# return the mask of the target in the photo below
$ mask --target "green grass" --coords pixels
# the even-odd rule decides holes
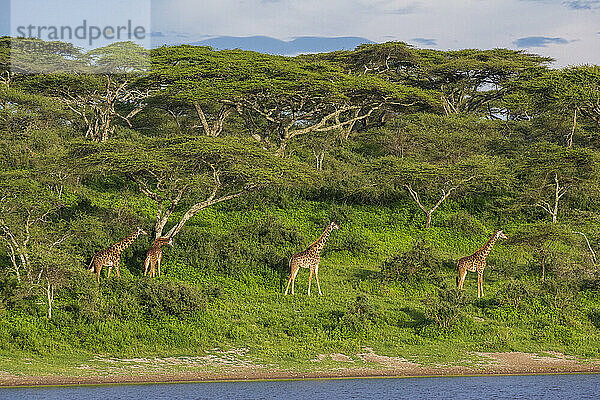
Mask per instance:
[[[333,234],[320,266],[321,285],[324,296],[319,297],[314,279],[311,297],[307,297],[308,271],[302,270],[297,277],[294,296],[282,294],[286,283],[284,274],[264,265],[253,264],[234,266],[232,273],[187,262],[185,254],[175,249],[165,251],[163,271],[167,274],[151,284],[139,274],[139,266],[132,265],[136,257],[125,255],[122,279],[103,280],[102,288],[97,290],[91,276],[87,287],[66,289],[57,294],[53,321],[48,321],[43,297],[27,299],[20,307],[0,309],[0,370],[12,374],[41,375],[99,374],[111,372],[111,364],[98,359],[99,354],[106,358],[203,356],[233,349],[249,349],[242,358],[284,369],[305,371],[348,365],[330,360],[317,364],[311,361],[320,354],[343,353],[356,360],[351,366],[367,365],[355,356],[369,346],[379,355],[396,356],[425,365],[471,365],[479,360],[473,352],[487,351],[560,352],[586,358],[600,357],[600,293],[591,290],[562,294],[543,285],[536,274],[520,276],[519,281],[532,293],[513,306],[505,301],[508,279],[500,267],[485,272],[485,298],[476,299],[476,274],[467,275],[463,304],[455,310],[456,318],[446,327],[440,327],[431,319],[432,305],[441,304],[439,287],[454,287],[453,260],[478,248],[493,229],[468,235],[440,225],[422,233],[419,218],[412,220],[404,207],[345,206],[342,210],[329,203],[298,202],[293,208],[267,210],[259,207],[243,212],[221,208],[210,209],[198,216],[190,227],[195,230],[225,235],[268,218],[275,218],[286,226],[297,227],[306,243],[312,242],[333,214],[345,214],[342,229]],[[382,282],[378,276],[380,262],[410,247],[417,237],[425,237],[447,261],[441,272],[442,283]],[[496,265],[512,262],[527,264],[527,258],[517,251],[507,252],[501,243],[490,257]],[[190,307],[173,304],[172,292],[189,300]],[[453,209],[443,209],[434,219],[434,223],[451,215]],[[180,293],[175,288],[182,283],[191,284],[191,292]],[[286,245],[276,249],[287,256],[297,249]],[[199,371],[223,366],[195,366]],[[165,366],[166,371],[177,371],[178,365]],[[120,364],[118,371],[136,371]],[[250,247],[256,244],[249,239],[244,245]]]

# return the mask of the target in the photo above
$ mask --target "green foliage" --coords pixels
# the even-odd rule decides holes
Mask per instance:
[[[510,306],[514,308],[518,308],[522,303],[527,301],[528,298],[532,296],[533,293],[531,289],[528,284],[520,280],[512,278],[507,281],[498,292],[496,296],[499,300],[500,304]]]
[[[434,352],[437,357],[484,350],[555,351],[598,357],[600,303],[597,268],[592,257],[599,239],[600,171],[597,126],[588,105],[596,99],[596,66],[546,71],[547,58],[504,49],[446,51],[420,50],[399,42],[360,46],[357,50],[289,58],[236,50],[218,51],[190,46],[164,47],[153,51],[154,70],[134,72],[133,67],[145,54],[125,43],[90,53],[57,45],[47,59],[56,61],[61,51],[72,58],[65,67],[85,67],[86,73],[38,75],[6,74],[11,51],[2,38],[0,50],[0,350],[33,354],[80,351],[120,355],[195,354],[211,348],[249,347],[255,356],[272,360],[306,360],[336,351],[359,352],[365,345],[390,354]],[[141,238],[121,255],[122,278],[102,279],[100,286],[86,269],[94,253],[124,238],[139,225],[157,235],[174,233],[174,247],[164,247],[161,278],[143,279],[143,260],[154,236]],[[283,297],[289,257],[313,242],[332,219],[340,225],[321,254],[320,281],[325,296],[306,296],[307,272],[301,271],[294,296]],[[462,293],[454,290],[457,259],[471,253],[502,227],[511,239],[494,246],[485,274],[486,297],[474,301],[474,273]],[[555,176],[566,191],[559,204],[559,223],[550,224],[539,203],[552,200]],[[451,188],[451,196],[439,205],[431,228],[422,230],[423,215],[407,186],[430,208]],[[573,147],[564,146],[575,108],[582,117],[575,126]],[[104,122],[104,136],[88,130],[88,123]],[[120,84],[135,97],[112,96]]]
[[[462,314],[464,306],[466,303],[462,293],[456,289],[440,289],[437,294],[437,298],[433,299],[425,299],[424,301],[426,305],[425,314],[430,320],[434,322],[437,327],[442,329],[442,330],[450,328],[458,323],[459,319]]]
[[[398,255],[384,262],[381,267],[381,277],[384,282],[425,282],[440,283],[442,279],[441,274],[442,260],[433,248],[431,244],[423,240],[418,240],[409,250]]]
[[[272,216],[246,223],[233,229],[222,232],[212,230],[203,232],[197,228],[180,238],[176,247],[171,253],[174,258],[196,266],[204,273],[225,273],[231,276],[240,276],[245,274],[250,270],[268,268],[265,270],[281,274],[287,274],[289,266],[287,262],[292,253],[300,250],[300,245],[305,244],[303,236],[296,228],[289,226],[279,219]]]

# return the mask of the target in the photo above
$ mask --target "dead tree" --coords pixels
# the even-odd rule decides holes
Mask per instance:
[[[131,119],[146,107],[146,100],[149,96],[150,91],[138,90],[130,87],[130,81],[118,82],[114,82],[110,75],[106,75],[106,81],[104,88],[100,88],[88,93],[68,93],[64,95],[64,102],[67,108],[71,110],[83,123],[86,131],[86,136],[97,142],[102,142],[107,140],[114,132],[115,128],[114,121],[121,118],[129,127],[132,127]],[[126,115],[117,111],[117,104],[132,104],[134,108]]]
[[[319,151],[318,153],[314,150],[313,149],[313,154],[315,158],[316,162],[316,168],[318,171],[322,171],[323,169],[323,161],[325,154],[324,150]]]
[[[554,188],[554,203],[552,204],[542,200],[537,203],[536,205],[544,210],[549,213],[552,217],[552,222],[557,224],[557,217],[560,199],[564,196],[567,191],[567,187],[560,185],[558,175],[555,171],[554,178],[555,183]]]
[[[589,241],[587,237],[584,233],[576,231],[575,234],[577,234],[581,235],[585,239],[586,243],[591,255],[591,258],[593,266],[596,267],[597,263],[597,260],[595,252],[591,246]]]
[[[448,190],[442,189],[442,196],[438,201],[433,207],[429,209],[422,204],[419,197],[418,193],[412,188],[410,184],[406,184],[404,185],[413,199],[419,207],[424,213],[426,217],[426,221],[425,228],[429,229],[431,225],[432,214],[436,211],[443,202],[449,197],[451,193],[457,189],[463,184],[475,178],[475,176],[472,176],[467,179],[454,186],[450,187]]]

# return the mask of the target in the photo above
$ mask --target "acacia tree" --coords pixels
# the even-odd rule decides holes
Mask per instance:
[[[34,38],[13,38],[6,36],[0,38],[0,83],[10,86],[18,78],[28,74],[69,73],[74,73],[83,69],[86,65],[83,55],[80,49],[71,44],[58,41],[45,41]]]
[[[82,126],[85,136],[95,141],[105,141],[114,134],[117,120],[124,122],[127,126],[132,127],[132,119],[146,107],[150,91],[136,84],[146,65],[145,61],[148,57],[145,50],[130,42],[123,42],[114,44],[85,53],[79,53],[78,58],[86,62],[73,72],[59,72],[26,76],[21,80],[20,87],[29,92],[41,94],[55,99],[72,113],[74,122]]]
[[[595,184],[597,177],[599,165],[598,157],[594,152],[587,149],[566,149],[558,144],[540,143],[531,146],[522,154],[516,165],[516,174],[521,177],[521,191],[523,199],[523,204],[540,208],[550,215],[554,224],[558,222],[561,209],[566,208],[561,204],[572,204],[570,208],[577,203],[577,198],[584,198],[593,201],[598,197]]]
[[[156,95],[168,101],[188,101],[196,111],[205,135],[215,137],[223,132],[224,122],[235,112],[244,119],[250,135],[275,151],[277,155],[283,156],[290,140],[298,136],[318,132],[329,132],[337,130],[352,130],[357,122],[365,121],[375,113],[384,110],[394,103],[406,107],[422,105],[435,100],[431,94],[418,89],[391,85],[375,76],[358,76],[346,73],[338,66],[324,61],[310,61],[238,50],[226,51],[217,51],[204,47],[180,46],[156,50],[153,57],[155,68],[150,77],[151,82],[162,90]]]
[[[190,219],[204,209],[236,198],[265,186],[281,185],[308,182],[308,174],[304,165],[280,159],[260,148],[255,142],[238,138],[234,140],[228,138],[180,137],[175,139],[145,139],[137,141],[114,141],[104,144],[81,143],[67,156],[78,172],[84,176],[96,176],[100,174],[118,175],[127,179],[144,195],[155,204],[155,228],[155,238],[174,238]]]
[[[355,73],[372,74],[393,83],[405,85],[436,91],[445,115],[473,112],[488,113],[491,117],[495,114],[493,109],[496,101],[510,93],[513,89],[511,84],[532,69],[544,68],[552,59],[520,51],[501,49],[486,50],[468,49],[456,51],[444,51],[425,49],[417,49],[402,42],[390,42],[381,44],[364,44],[353,51],[337,52],[313,56],[319,59],[327,59],[341,64]]]
[[[524,225],[517,229],[510,237],[507,243],[511,245],[525,246],[529,251],[534,261],[538,262],[541,269],[541,280],[544,281],[547,275],[548,268],[562,260],[570,258],[569,256],[560,250],[558,244],[572,248],[576,246],[576,241],[572,232],[564,226],[557,224],[541,224]]]
[[[532,69],[543,68],[553,59],[516,50],[502,49],[484,50],[467,49],[455,51],[418,50],[422,71],[421,80],[428,82],[426,87],[438,89],[442,94],[441,98],[446,115],[470,112],[479,112],[494,116],[496,111],[493,107],[494,103],[509,94],[512,88],[511,84]]]
[[[48,309],[48,319],[52,319],[54,302],[59,289],[66,284],[72,275],[75,268],[79,268],[79,261],[72,248],[77,222],[76,217],[69,221],[60,218],[60,212],[64,205],[64,195],[67,190],[67,175],[56,171],[57,165],[53,165],[52,172],[40,170],[37,175],[30,171],[16,170],[0,173],[0,245],[10,261],[9,273],[15,277],[26,294],[37,293],[46,298]]]
[[[559,203],[562,198],[567,192],[567,187],[560,184],[558,174],[557,172],[554,172],[554,196],[552,204],[544,200],[540,200],[536,205],[542,208],[552,216],[552,222],[557,224],[557,217],[558,213]]]
[[[43,183],[27,171],[17,171],[3,172],[0,181],[0,238],[6,250],[12,266],[12,271],[20,283],[24,275],[27,283],[31,285],[40,283],[45,269],[44,265],[36,262],[36,254],[42,249],[52,250],[65,241],[68,236],[65,232],[53,228],[52,219],[62,206],[63,182],[58,181],[54,184]]]
[[[401,187],[406,189],[410,197],[425,215],[425,229],[431,228],[432,216],[445,201],[454,193],[479,193],[506,187],[510,184],[512,179],[503,160],[496,158],[490,158],[483,156],[474,156],[452,164],[427,162],[388,156],[376,161],[371,168],[380,184],[397,190]]]
[[[600,128],[600,66],[583,65],[585,66],[569,67],[559,70],[549,70],[523,82],[521,90],[530,98],[530,102],[534,103],[539,110],[549,112],[560,112],[572,122],[570,130],[565,133],[567,147],[571,148],[573,144],[573,139],[580,117],[586,118]]]

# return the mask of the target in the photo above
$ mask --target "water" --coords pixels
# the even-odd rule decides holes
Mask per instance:
[[[600,375],[582,375],[497,376],[418,378],[317,380],[294,381],[226,382],[175,384],[120,385],[75,387],[26,388],[0,389],[0,399],[18,400],[23,399],[43,400],[62,399],[94,400],[117,399],[123,400],[136,399],[208,399],[212,400],[225,399],[283,399],[287,400],[302,399],[452,399],[584,399],[600,399]]]

